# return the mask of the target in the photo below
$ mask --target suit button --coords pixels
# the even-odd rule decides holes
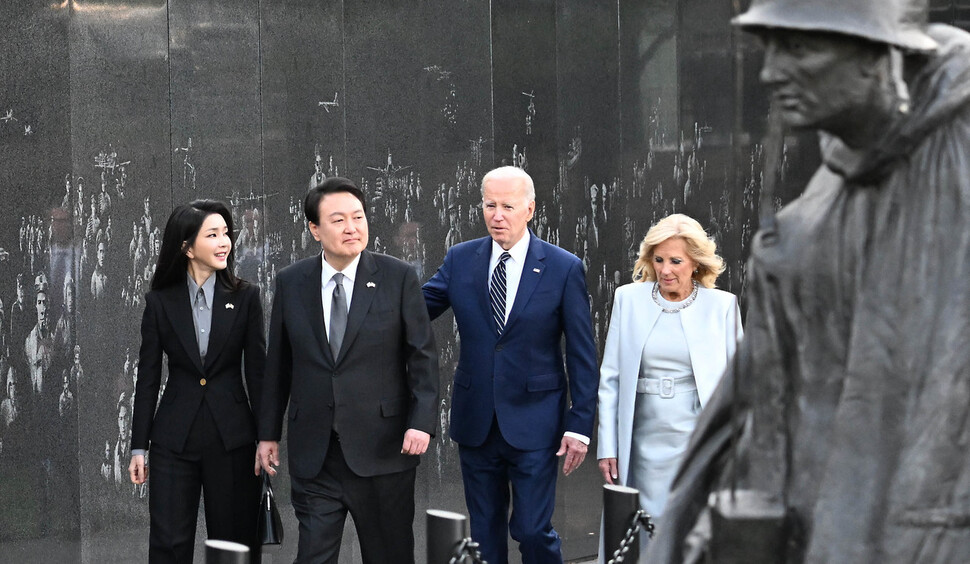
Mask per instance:
[[[199,382],[201,386],[205,386],[207,384],[207,380],[205,378],[201,378]]]
[[[501,352],[503,349],[503,345],[496,345],[495,350],[497,352]]]

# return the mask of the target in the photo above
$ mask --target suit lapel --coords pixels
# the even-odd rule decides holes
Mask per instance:
[[[353,343],[358,334],[371,303],[380,286],[381,274],[371,253],[366,250],[362,252],[354,283],[354,289],[348,314],[346,331],[336,360],[339,361]]]
[[[160,296],[165,305],[165,310],[176,334],[184,349],[200,373],[204,373],[201,359],[201,355],[195,333],[195,329],[188,292],[186,285],[178,283],[160,292]]]
[[[514,302],[510,311],[503,336],[508,333],[509,328],[515,323],[542,278],[545,271],[544,261],[546,256],[540,240],[530,231],[530,243],[525,259]]]
[[[312,267],[306,271],[301,290],[302,299],[315,337],[326,358],[333,360],[325,330],[322,296],[322,256],[318,255],[312,263]]]
[[[239,315],[236,311],[236,305],[231,303],[232,307],[228,307],[231,294],[216,280],[213,300],[213,307],[208,348],[205,361],[205,367],[211,367],[223,348],[233,325]]]
[[[706,299],[707,295],[701,291],[692,305],[679,313],[687,342],[689,354],[695,379],[702,405],[706,405],[708,399],[721,375],[721,371],[711,364],[719,357],[714,354],[704,352],[727,344],[717,342],[716,338],[719,333],[723,335],[723,331],[718,331],[724,326],[718,324],[717,319],[711,319],[711,310],[708,306]]]
[[[474,285],[473,294],[477,298],[485,319],[489,320],[489,325],[493,328],[492,335],[496,333],[492,319],[491,307],[489,291],[489,266],[491,255],[491,251],[492,241],[491,237],[485,237],[482,244],[477,250],[471,267],[472,273],[472,280]]]
[[[651,295],[654,283],[646,282],[639,285],[640,291],[633,302],[633,306],[630,311],[631,321],[636,329],[634,333],[637,337],[635,344],[636,348],[632,351],[630,356],[631,360],[635,359],[638,371],[643,349],[650,334],[663,310],[653,300]]]

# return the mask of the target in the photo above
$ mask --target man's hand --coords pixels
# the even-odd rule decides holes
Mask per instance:
[[[132,484],[140,485],[146,482],[148,475],[148,467],[145,462],[145,455],[133,455],[130,462],[129,468],[129,473]]]
[[[276,441],[259,441],[256,457],[254,473],[258,476],[262,469],[268,472],[270,476],[275,476],[277,472],[274,467],[279,467],[279,443]]]
[[[426,452],[430,441],[430,434],[416,429],[408,429],[405,434],[402,446],[401,453],[409,455],[420,455]]]
[[[581,441],[575,438],[568,436],[563,436],[560,449],[555,455],[560,457],[564,456],[563,472],[566,477],[581,465],[587,452],[587,446]]]
[[[598,465],[606,483],[613,484],[618,480],[618,475],[617,458],[604,458],[599,460]]]

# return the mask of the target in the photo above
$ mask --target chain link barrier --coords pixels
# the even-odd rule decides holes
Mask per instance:
[[[612,558],[606,564],[620,564],[624,562],[632,544],[637,539],[641,529],[646,531],[649,538],[653,537],[655,526],[651,519],[650,515],[645,511],[640,508],[634,516],[629,527],[624,536],[618,549],[613,552]]]
[[[464,538],[452,557],[449,561],[449,564],[466,564],[470,562],[470,564],[487,564],[487,562],[483,559],[479,550],[479,543],[475,542],[470,538]]]

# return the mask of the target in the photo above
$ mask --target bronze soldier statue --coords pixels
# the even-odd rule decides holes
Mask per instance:
[[[823,163],[802,194],[756,234],[747,271],[748,312],[745,338],[719,389],[702,416],[647,555],[648,562],[931,563],[966,562],[970,550],[970,35],[953,27],[926,24],[927,0],[755,0],[733,23],[763,39],[766,55],[760,78],[772,91],[772,114],[787,126],[819,130]]]

